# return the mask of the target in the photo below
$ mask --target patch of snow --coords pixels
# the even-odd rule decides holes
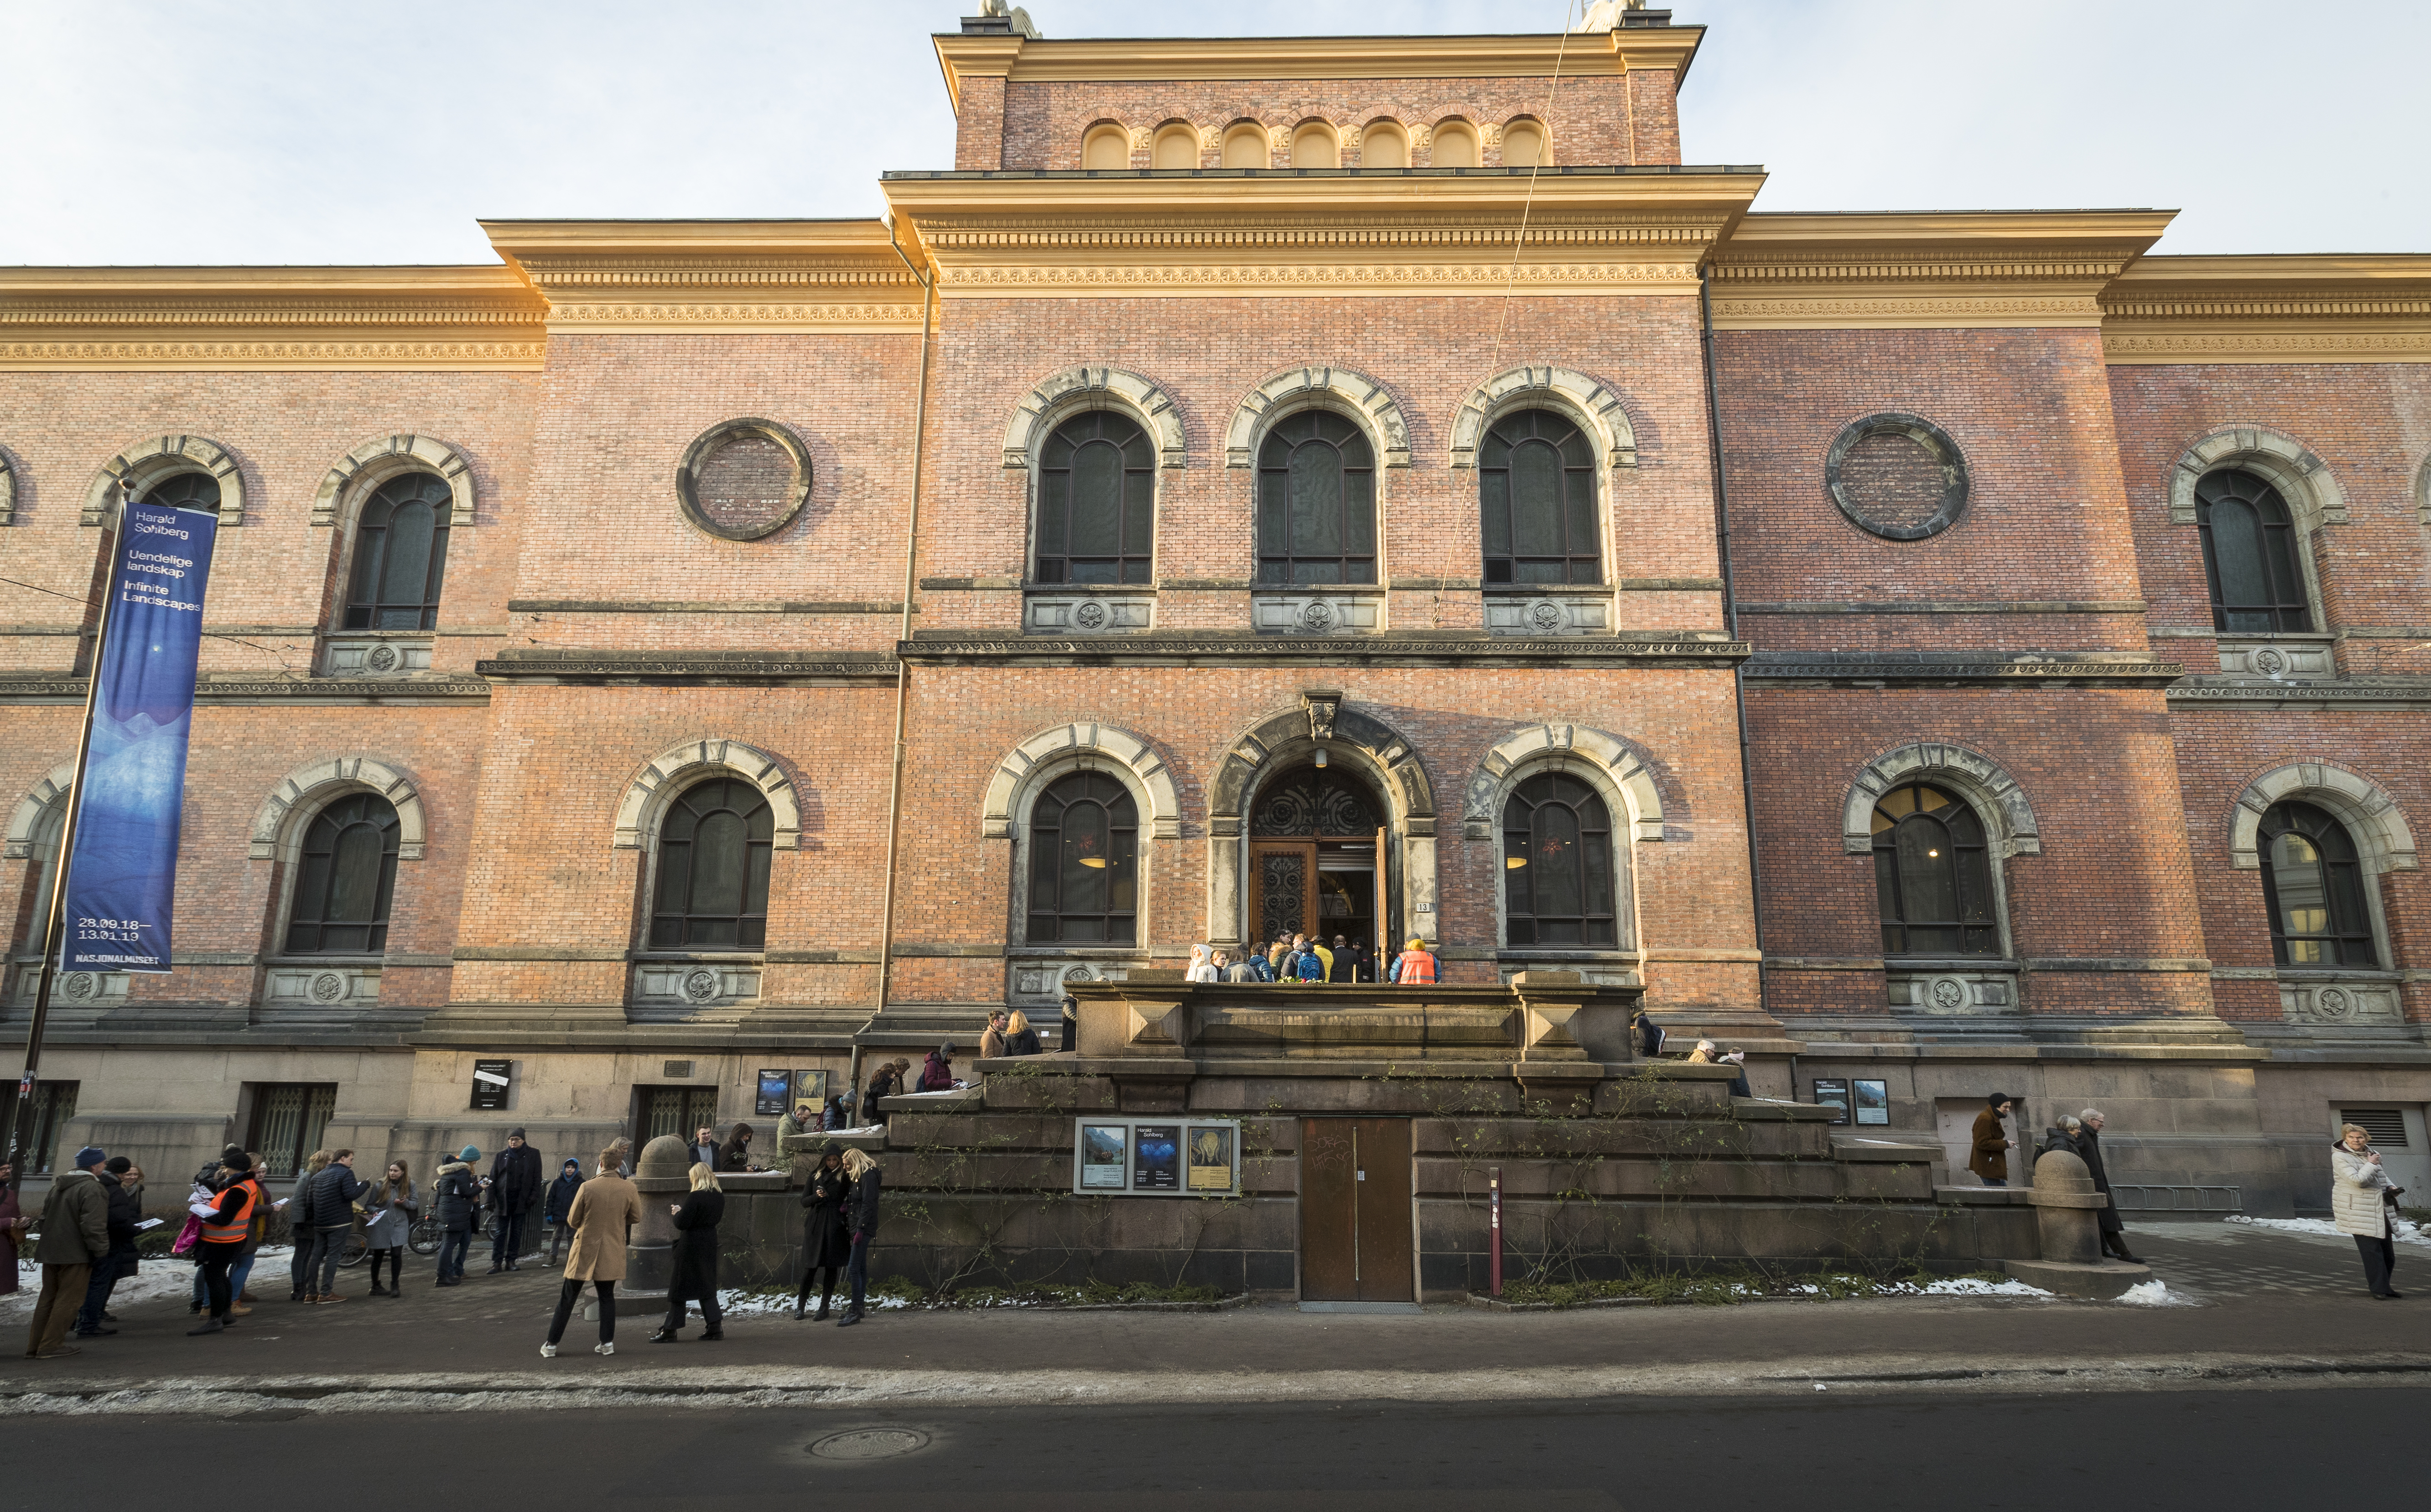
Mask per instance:
[[[795,1305],[794,1295],[776,1291],[720,1289],[719,1305],[725,1314],[737,1317],[790,1315]],[[869,1295],[863,1308],[868,1311],[891,1310],[908,1307],[912,1304],[898,1295]],[[846,1296],[840,1291],[830,1304],[832,1310],[841,1311],[846,1304]],[[814,1299],[810,1305],[815,1309]]]
[[[2149,1306],[2195,1305],[2191,1300],[2182,1295],[2170,1292],[2164,1282],[2157,1278],[2130,1288],[2116,1300],[2122,1304]]]
[[[1948,1296],[1989,1296],[2052,1298],[2054,1293],[2013,1279],[1996,1283],[1970,1277],[1939,1279],[1926,1284],[1920,1289],[1926,1295]]]
[[[198,1272],[193,1265],[181,1258],[146,1257],[142,1261],[135,1275],[121,1280],[112,1292],[110,1305],[114,1309],[126,1304],[190,1296]],[[19,1290],[0,1297],[0,1320],[29,1316],[39,1297],[42,1282],[42,1268],[38,1262],[19,1260]],[[257,1253],[256,1274],[262,1274],[274,1270],[283,1276],[293,1252],[288,1246],[264,1247]]]
[[[2333,1221],[2319,1219],[2270,1219],[2233,1214],[2221,1221],[2226,1223],[2281,1232],[2343,1238],[2350,1238],[2337,1228]],[[2394,1221],[2393,1235],[2396,1241],[2431,1248],[2431,1231],[2402,1218]]]

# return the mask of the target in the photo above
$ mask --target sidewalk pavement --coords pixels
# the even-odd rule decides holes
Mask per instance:
[[[2212,1381],[2431,1380],[2431,1253],[2404,1248],[2397,1282],[2418,1270],[2425,1287],[2408,1302],[2377,1302],[2365,1295],[2353,1243],[2206,1223],[2139,1227],[2131,1237],[2176,1295],[2175,1305],[1968,1297],[1655,1306],[1516,1314],[1446,1305],[1403,1315],[1320,1314],[1274,1305],[1205,1313],[887,1310],[851,1330],[763,1314],[729,1318],[724,1341],[701,1342],[696,1312],[681,1344],[647,1343],[655,1319],[620,1318],[615,1356],[594,1355],[597,1326],[577,1314],[556,1360],[538,1357],[560,1276],[537,1266],[438,1290],[426,1268],[410,1275],[403,1299],[365,1298],[360,1276],[341,1280],[351,1300],[334,1306],[288,1304],[281,1287],[228,1333],[192,1338],[183,1303],[156,1301],[123,1306],[117,1337],[85,1341],[78,1358],[40,1362],[0,1352],[0,1398],[20,1410],[81,1410],[116,1389],[109,1410],[222,1411],[261,1400],[427,1411],[526,1392],[536,1404],[575,1405],[600,1392],[661,1394],[708,1403],[924,1401],[1005,1404],[1147,1398],[1161,1401],[1551,1398],[1831,1388],[2129,1389]]]

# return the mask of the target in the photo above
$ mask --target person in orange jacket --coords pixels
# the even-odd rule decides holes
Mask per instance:
[[[1423,938],[1413,936],[1407,940],[1405,950],[1396,956],[1392,966],[1392,980],[1399,985],[1437,985],[1439,976],[1438,957],[1425,948]]]

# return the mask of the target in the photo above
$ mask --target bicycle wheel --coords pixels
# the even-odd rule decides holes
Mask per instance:
[[[436,1254],[442,1246],[444,1236],[443,1225],[434,1215],[417,1220],[409,1229],[408,1247],[417,1255],[427,1257]]]
[[[362,1226],[358,1224],[347,1235],[341,1248],[338,1263],[341,1268],[349,1268],[360,1264],[370,1250],[367,1236]]]
[[[495,1243],[500,1235],[504,1216],[494,1210],[489,1213],[481,1226],[480,1233],[483,1238]]]

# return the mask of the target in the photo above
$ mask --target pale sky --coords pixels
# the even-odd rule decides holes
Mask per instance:
[[[880,171],[950,167],[951,116],[927,33],[957,28],[956,0],[717,0],[364,4],[305,0],[0,0],[0,263],[411,263],[495,261],[477,217],[813,217],[878,214]],[[2431,6],[2409,0],[2294,6],[2253,0],[1681,0],[1673,19],[1710,28],[1682,98],[1686,161],[1756,163],[1771,171],[1759,210],[2146,207],[2183,210],[2162,252],[2431,251]],[[1562,0],[1228,0],[1219,6],[1035,0],[1031,13],[1048,36],[1364,33],[1391,13],[1402,33],[1552,31],[1563,23]]]

